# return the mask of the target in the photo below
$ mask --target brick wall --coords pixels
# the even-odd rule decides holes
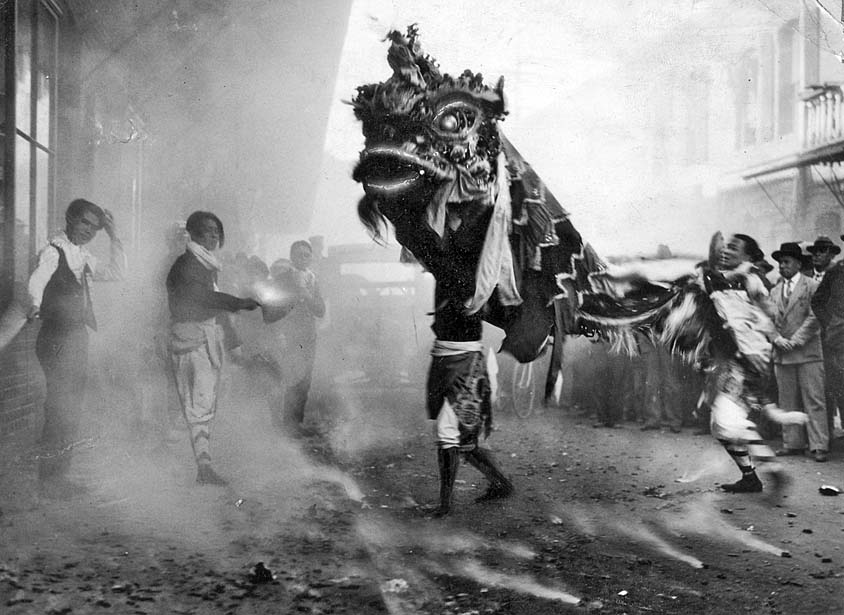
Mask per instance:
[[[44,386],[43,375],[34,352],[37,326],[27,325],[6,349],[0,352],[0,441],[35,427],[44,395]]]

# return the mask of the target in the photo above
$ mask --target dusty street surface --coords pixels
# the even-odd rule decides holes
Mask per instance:
[[[0,611],[10,614],[77,613],[352,613],[482,614],[487,613],[738,613],[791,614],[844,612],[844,497],[824,497],[817,487],[844,484],[844,464],[840,444],[828,464],[789,457],[793,481],[787,497],[772,502],[766,494],[727,495],[716,484],[737,479],[730,460],[709,437],[640,430],[630,422],[614,429],[594,429],[590,419],[556,407],[524,418],[501,412],[489,444],[519,490],[513,499],[481,505],[472,502],[486,488],[480,475],[467,464],[459,468],[455,514],[443,520],[428,519],[421,506],[435,502],[438,487],[434,452],[418,389],[372,390],[359,384],[318,400],[317,435],[290,441],[270,432],[268,419],[256,408],[223,411],[213,441],[217,469],[232,481],[228,488],[197,487],[187,441],[127,440],[105,429],[76,448],[73,478],[88,489],[65,500],[39,496],[31,447],[25,442],[3,448],[0,565]]]

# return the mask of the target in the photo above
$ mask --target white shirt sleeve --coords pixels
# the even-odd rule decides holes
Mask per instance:
[[[94,279],[100,281],[116,281],[124,279],[127,266],[127,259],[121,241],[116,238],[110,241],[110,258],[108,263],[101,264],[94,256],[89,256],[88,263],[91,268]]]
[[[768,297],[769,293],[759,277],[754,273],[749,273],[745,279],[745,286],[749,296],[754,300],[758,300],[760,298]]]
[[[31,305],[36,308],[40,308],[46,286],[52,276],[58,267],[59,261],[59,254],[55,247],[49,245],[44,248],[39,256],[38,264],[31,276],[28,283],[28,289]]]

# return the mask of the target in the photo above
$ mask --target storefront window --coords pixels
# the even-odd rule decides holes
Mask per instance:
[[[51,137],[54,88],[57,61],[56,52],[56,16],[41,3],[39,3],[37,20],[38,26],[38,44],[37,67],[35,78],[37,87],[36,120],[36,133],[37,142],[49,148]]]
[[[14,237],[15,253],[15,280],[25,280],[29,274],[30,246],[30,218],[29,214],[30,192],[30,172],[31,164],[30,155],[31,151],[29,142],[20,136],[16,137],[15,157],[15,189],[16,213]]]
[[[32,89],[31,85],[32,45],[32,18],[31,3],[27,0],[18,0],[17,4],[15,37],[16,43],[16,121],[18,130],[29,134],[31,123],[31,97]]]
[[[46,242],[52,201],[54,142],[55,91],[57,56],[57,18],[45,0],[17,0],[15,22],[15,99],[16,121],[15,160],[15,277],[18,281],[27,279],[33,265],[36,251]]]
[[[4,44],[0,44],[0,310],[5,308],[12,294],[11,286],[14,275],[13,269],[14,257],[14,222],[11,211],[11,201],[13,187],[9,183],[12,177],[14,162],[11,155],[14,136],[14,126],[8,125],[9,119],[14,112],[11,94],[15,78],[13,61],[14,51]],[[4,41],[12,40],[12,25],[14,17],[13,4],[0,2],[0,38]]]
[[[6,235],[3,228],[6,211],[6,156],[9,145],[7,138],[9,131],[6,125],[7,115],[7,104],[9,104],[9,93],[7,87],[7,58],[5,45],[0,44],[0,240],[7,241]],[[11,14],[10,10],[0,5],[0,37],[8,37],[7,15]],[[0,272],[5,272],[5,261],[7,257],[5,250],[0,250]]]
[[[40,222],[35,226],[35,246],[40,247],[46,244],[48,231],[47,224],[49,217],[49,211],[51,179],[50,166],[51,157],[49,153],[40,148],[36,148],[34,196],[35,196],[35,219]]]

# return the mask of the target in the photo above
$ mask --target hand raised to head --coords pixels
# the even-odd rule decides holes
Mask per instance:
[[[116,224],[112,212],[106,209],[103,209],[102,226],[105,231],[108,235],[110,239],[116,239]]]

